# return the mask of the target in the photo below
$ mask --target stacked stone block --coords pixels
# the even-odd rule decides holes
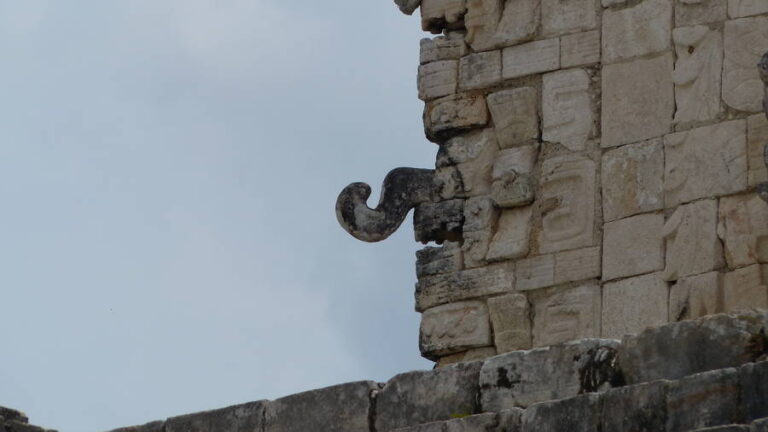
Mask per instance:
[[[439,145],[436,174],[440,198],[455,210],[436,213],[436,218],[462,222],[460,238],[424,238],[444,243],[418,252],[416,310],[422,312],[421,353],[442,366],[510,351],[545,346],[587,337],[618,337],[669,322],[753,307],[768,307],[768,205],[758,197],[755,186],[768,180],[762,149],[768,140],[768,122],[762,111],[763,85],[755,65],[768,49],[768,0],[673,0],[421,0],[422,28],[442,35],[422,41],[418,78],[419,96],[425,103],[424,120],[426,137]],[[416,220],[416,233],[424,230]],[[435,208],[440,202],[420,206]]]

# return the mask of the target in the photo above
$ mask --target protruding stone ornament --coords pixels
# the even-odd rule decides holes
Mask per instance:
[[[420,6],[422,0],[395,0],[396,4],[403,13],[410,15]]]

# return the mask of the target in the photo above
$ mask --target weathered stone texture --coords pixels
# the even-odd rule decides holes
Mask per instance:
[[[494,430],[498,423],[496,414],[479,414],[449,421],[439,422],[434,422],[412,427],[395,429],[391,432],[476,432]]]
[[[202,432],[217,431],[250,432],[262,427],[265,417],[265,410],[270,402],[261,401],[215,410],[169,418],[165,423],[165,429],[159,429],[168,432]],[[291,420],[283,418],[272,422],[270,431],[289,431],[279,425],[287,425]],[[356,425],[361,424],[354,421],[354,410],[346,411],[337,405],[337,412],[348,417],[351,421],[348,425]],[[311,415],[315,415],[318,420],[325,420],[325,424],[332,427],[333,425],[328,423],[329,418],[323,417],[322,413],[317,411],[317,407],[309,407]],[[285,416],[288,412],[280,412],[279,416]],[[367,400],[367,392],[362,397]],[[282,406],[276,400],[276,406]]]
[[[768,13],[768,1],[764,0],[728,0],[728,13],[731,18],[737,18]]]
[[[597,25],[597,12],[599,8],[596,0],[579,0],[563,2],[562,0],[541,0],[541,21],[542,37],[548,37],[555,36],[582,31],[593,30]]]
[[[610,63],[636,57],[663,52],[671,49],[672,14],[672,2],[668,0],[644,0],[631,7],[617,10],[610,9],[605,11],[603,15],[603,63]]]
[[[547,287],[554,285],[555,260],[554,255],[549,254],[518,260],[516,263],[516,289],[520,291],[524,291]]]
[[[768,172],[765,161],[765,148],[768,143],[768,121],[763,113],[751,116],[747,119],[748,131],[748,180],[749,186],[755,186],[763,182],[768,181]]]
[[[747,421],[768,417],[768,362],[762,360],[761,362],[749,364],[742,366],[739,371],[739,378],[741,390],[740,399],[744,420]],[[759,422],[765,426],[768,426],[768,421]],[[756,431],[765,430],[756,427]]]
[[[662,431],[666,428],[666,407],[667,383],[662,381],[614,389],[602,394],[603,409],[602,422],[602,431],[637,431],[647,432]]]
[[[764,272],[765,266],[757,265],[741,268],[725,274],[723,278],[724,290],[724,310],[727,312],[742,311],[757,308],[768,309],[768,287],[765,282],[764,277]]]
[[[510,294],[505,296],[495,297],[488,300],[488,305],[493,328],[494,339],[494,343],[499,353],[503,353],[518,350],[530,349],[532,345],[531,314],[530,306],[526,297],[520,294]]]
[[[602,270],[601,255],[601,247],[587,248],[555,253],[555,259],[554,280],[555,284],[562,284],[568,282],[580,281],[588,279],[599,278]]]
[[[439,36],[433,39],[427,38],[421,40],[420,45],[420,64],[426,64],[432,62],[447,60],[458,60],[463,56],[467,54],[468,50],[462,33],[450,33],[445,36]]]
[[[436,363],[436,368],[444,368],[444,367],[461,363],[473,362],[483,360],[496,355],[497,351],[495,347],[485,347],[481,348],[475,348],[463,352],[441,357]]]
[[[603,258],[603,280],[609,280],[657,271],[664,269],[664,240],[663,236],[664,218],[663,214],[643,214],[607,223],[604,227]]]
[[[463,197],[471,197],[489,194],[491,184],[491,169],[498,151],[498,142],[492,129],[484,129],[457,136],[449,140],[443,145],[438,153],[438,166],[445,166],[451,164],[456,166],[460,188],[456,195]],[[473,232],[473,228],[464,229]]]
[[[484,97],[477,95],[454,95],[432,101],[425,106],[425,126],[427,135],[433,140],[440,140],[445,137],[449,137],[468,129],[482,127],[488,122],[488,112]]]
[[[660,138],[645,142],[626,146],[604,153],[602,161],[602,192],[603,214],[604,220],[608,222],[637,214],[663,209],[664,153]]]
[[[539,132],[538,101],[538,93],[534,87],[523,87],[496,92],[488,95],[488,106],[494,123],[499,145],[502,149],[533,142],[538,138]]]
[[[603,288],[602,317],[602,338],[619,338],[627,334],[636,334],[649,327],[659,326],[669,322],[668,311],[669,290],[666,282],[657,274],[650,274],[605,284]]]
[[[468,0],[467,4],[468,10],[464,20],[467,30],[467,41],[475,51],[482,51],[514,45],[530,39],[534,34],[539,24],[541,10],[539,1],[523,0]]]
[[[568,399],[536,404],[527,409],[522,416],[523,430],[532,431],[556,431],[589,432],[599,431],[601,416],[599,394],[587,394]]]
[[[596,30],[587,32],[579,33],[563,36],[561,39],[561,67],[564,68],[587,65],[599,62],[601,54],[601,48],[600,31]]]
[[[463,221],[463,212],[464,200],[455,199],[434,203],[432,202],[420,204],[415,208],[413,219],[415,240],[424,243],[431,241],[456,240],[461,232]]]
[[[677,56],[674,74],[675,92],[677,107],[677,111],[674,119],[675,123],[702,122],[714,119],[721,112],[721,75],[723,63],[723,45],[722,36],[719,30],[710,30],[706,25],[674,29],[673,35]],[[715,0],[721,4],[721,0]]]
[[[416,252],[417,261],[416,264],[416,273],[419,278],[427,276],[456,272],[460,270],[462,265],[461,249],[457,242],[445,242],[442,247],[427,247]]]
[[[739,404],[739,377],[737,369],[724,369],[692,376],[670,384],[667,401],[667,413],[668,417],[666,431],[671,432],[682,432],[705,427],[741,423],[743,417]]]
[[[540,40],[504,49],[502,55],[502,73],[503,79],[509,79],[556,70],[560,67],[560,41],[557,37],[553,39]]]
[[[520,258],[526,256],[529,251],[529,244],[531,224],[532,210],[530,206],[516,209],[504,210],[499,218],[496,231],[490,243],[486,257],[489,262]]]
[[[466,270],[456,273],[426,277],[419,280],[416,287],[416,309],[420,312],[432,307],[451,302],[483,297],[512,291],[515,283],[514,262],[504,262],[480,268]]]
[[[763,84],[759,77],[756,64],[768,46],[768,17],[753,17],[728,21],[725,23],[724,38],[725,53],[723,75],[723,99],[727,105],[736,110],[751,112],[758,112],[762,110]]]
[[[422,0],[420,5],[421,15],[422,29],[436,34],[447,28],[456,28],[461,26],[461,21],[467,9],[466,0]]]
[[[586,283],[577,287],[557,288],[531,294],[534,312],[533,327],[533,343],[535,347],[546,346],[582,338],[599,337],[601,325],[601,289],[597,283]]]
[[[543,94],[542,98],[543,122],[542,140],[559,143],[573,151],[579,151],[584,150],[586,144],[592,133],[594,126],[594,117],[590,89],[591,78],[585,70],[579,69],[560,71],[544,75],[543,80]]]
[[[676,27],[680,27],[701,24],[721,22],[727,20],[727,5],[725,1],[721,0],[675,0],[675,23]]]
[[[477,301],[465,301],[438,306],[434,308],[426,310],[422,315],[420,330],[420,351],[424,357],[431,358],[457,353],[473,348],[484,347],[492,344],[489,313],[485,302]]]
[[[501,179],[511,175],[531,174],[533,170],[538,157],[539,145],[524,145],[506,149],[500,151],[493,165],[492,174],[492,178],[495,180]]]
[[[463,91],[486,88],[494,86],[501,82],[501,51],[489,51],[491,52],[474,53],[461,58],[459,68],[459,89]]]
[[[458,80],[458,61],[454,60],[444,60],[419,66],[419,77],[418,84],[419,98],[425,101],[451,95],[456,92]]]
[[[768,263],[768,204],[755,194],[730,197],[720,199],[718,234],[723,241],[726,261],[731,269],[757,263]]]
[[[671,322],[689,319],[693,319],[724,312],[723,299],[722,274],[715,272],[702,274],[679,279],[671,288],[670,295],[670,309],[669,316]]]
[[[724,265],[722,246],[716,234],[717,216],[717,200],[705,200],[679,206],[665,223],[663,234],[666,241],[666,265],[664,273],[665,279],[671,281],[679,278],[703,273],[718,269]]]

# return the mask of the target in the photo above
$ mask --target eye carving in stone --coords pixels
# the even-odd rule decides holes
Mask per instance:
[[[762,56],[761,60],[757,65],[761,80],[763,81],[764,87],[764,91],[763,108],[767,119],[768,117],[768,52]],[[759,195],[764,201],[768,202],[768,182],[765,182],[758,185],[757,189]],[[764,162],[768,168],[768,144],[764,149]]]

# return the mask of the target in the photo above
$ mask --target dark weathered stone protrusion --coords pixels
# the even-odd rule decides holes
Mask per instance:
[[[380,201],[375,209],[368,208],[367,201],[372,191],[369,185],[364,183],[352,183],[343,190],[337,199],[336,208],[337,219],[343,228],[357,239],[368,242],[377,242],[385,239],[397,230],[410,210],[420,204],[432,201],[434,194],[434,170],[410,168],[396,168],[387,175],[383,183]]]
[[[395,0],[396,4],[403,13],[410,15],[420,6],[422,0]]]

